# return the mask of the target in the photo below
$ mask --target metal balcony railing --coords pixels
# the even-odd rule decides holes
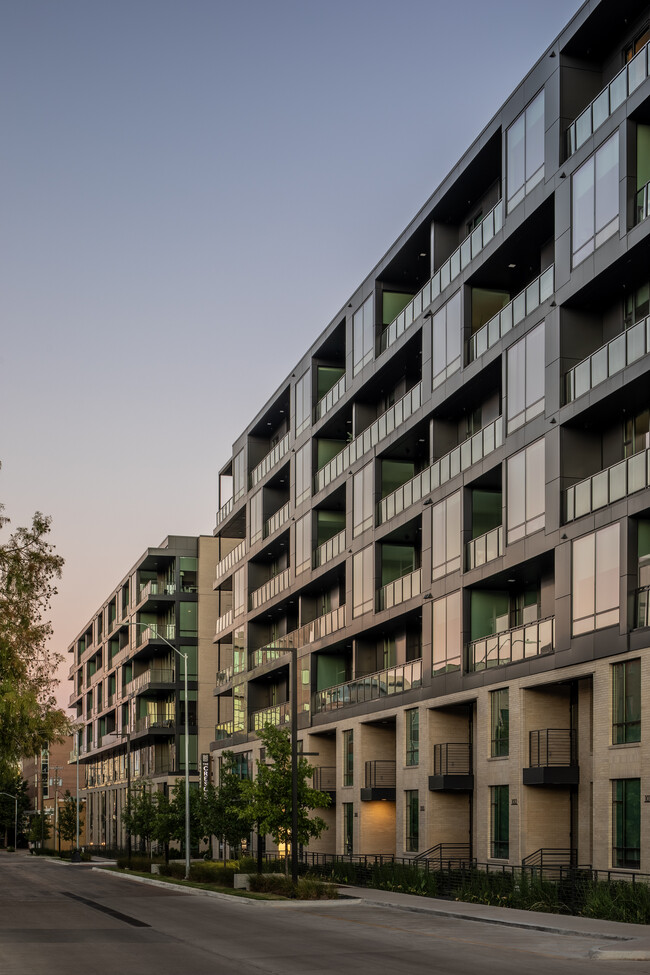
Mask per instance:
[[[336,790],[336,767],[318,767],[314,768],[313,781],[313,788],[320,791],[332,792]]]
[[[473,641],[466,646],[467,671],[477,671],[503,665],[552,652],[555,648],[555,617],[550,617],[521,625],[502,632]]]
[[[174,727],[175,723],[175,716],[174,712],[167,711],[154,714],[149,714],[137,719],[135,723],[135,733],[155,729],[170,729]]]
[[[289,701],[284,703],[272,706],[249,713],[248,728],[249,732],[258,732],[262,730],[266,724],[270,724],[279,727],[290,723],[291,717],[291,706]]]
[[[572,766],[577,764],[577,737],[575,729],[559,729],[549,728],[529,732],[529,767]]]
[[[373,760],[365,762],[365,788],[396,788],[396,762],[389,760]]]
[[[601,471],[569,487],[566,492],[566,523],[648,487],[650,483],[650,449],[645,449],[608,468]]]
[[[175,673],[173,669],[151,669],[134,678],[131,682],[129,688],[130,693],[137,693],[154,683],[171,684],[175,682]]]
[[[215,724],[215,740],[217,741],[232,737],[234,725],[232,720]]]
[[[254,488],[280,461],[287,453],[289,446],[289,432],[283,436],[283,437],[264,457],[249,474],[249,489]]]
[[[312,699],[314,713],[324,712],[346,707],[396,694],[400,694],[421,686],[422,662],[419,658],[411,662],[374,673],[315,693]]]
[[[467,348],[467,361],[471,362],[481,356],[500,340],[506,333],[521,322],[553,294],[554,286],[554,266],[552,265],[534,280],[496,315],[474,333],[468,341]]]
[[[564,377],[564,390],[565,402],[569,403],[588,392],[611,376],[621,372],[625,367],[642,358],[650,352],[650,317],[646,317],[625,330],[568,371]]]
[[[466,776],[472,774],[472,747],[468,742],[462,743],[451,742],[451,743],[434,744],[434,775],[459,775]]]
[[[346,626],[346,607],[344,605],[319,617],[295,630],[258,649],[251,651],[249,661],[251,669],[269,661],[277,659],[292,649],[299,649],[335,632]]]

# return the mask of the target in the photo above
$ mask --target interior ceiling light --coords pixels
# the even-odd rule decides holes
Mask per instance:
[[[514,269],[516,268],[516,264],[514,263],[509,263],[508,266],[509,269]]]

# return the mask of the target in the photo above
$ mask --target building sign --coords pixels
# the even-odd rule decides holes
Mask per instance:
[[[201,782],[204,789],[206,788],[210,781],[210,757],[209,753],[201,753]]]

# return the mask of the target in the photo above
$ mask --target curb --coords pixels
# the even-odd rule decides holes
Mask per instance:
[[[638,949],[611,949],[593,948],[589,953],[589,957],[598,960],[617,960],[638,961],[650,959],[650,950]]]

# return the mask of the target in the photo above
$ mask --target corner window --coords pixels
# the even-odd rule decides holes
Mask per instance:
[[[545,525],[545,441],[541,439],[508,459],[507,464],[507,544],[511,544],[527,535],[543,529]]]
[[[490,857],[508,860],[509,854],[509,787],[504,785],[490,787]]]
[[[534,187],[543,179],[544,171],[544,91],[542,90],[508,129],[506,134],[507,172],[507,213],[515,208]]]
[[[372,360],[374,351],[374,296],[370,295],[353,315],[353,376],[357,374],[364,366]]]
[[[544,379],[545,359],[545,328],[542,322],[507,350],[507,394],[506,409],[508,434],[544,411],[545,401]]]
[[[640,778],[635,778],[613,780],[613,808],[612,812],[613,834],[613,845],[612,866],[634,869],[640,869]]]
[[[460,369],[461,361],[461,292],[459,291],[433,315],[432,329],[433,388],[437,387],[449,376]]]
[[[612,713],[612,744],[621,744],[635,742],[639,742],[641,738],[641,663],[640,659],[613,664],[612,669],[612,688],[613,692]]]
[[[572,176],[572,262],[574,267],[591,254],[619,229],[619,145],[618,132],[611,136]]]
[[[572,557],[572,631],[575,635],[618,624],[619,619],[619,526],[617,523],[573,541]]]
[[[507,756],[509,752],[509,688],[502,688],[490,693],[491,719],[491,757],[497,757]]]

